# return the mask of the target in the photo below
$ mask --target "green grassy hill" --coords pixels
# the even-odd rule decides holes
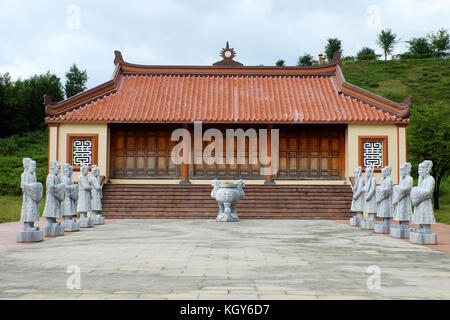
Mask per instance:
[[[450,59],[412,59],[408,60],[382,61],[343,62],[342,68],[346,81],[379,95],[396,102],[402,102],[406,96],[411,95],[413,99],[412,102],[412,108],[417,104],[428,104],[439,100],[450,101]]]
[[[450,59],[443,60],[439,59],[410,59],[412,60],[383,61],[343,62],[342,69],[347,81],[353,84],[397,102],[402,102],[407,95],[413,96],[412,105],[432,103],[439,100],[450,101]],[[48,132],[45,130],[26,134],[22,137],[12,137],[0,139],[0,222],[18,220],[20,216],[21,199],[20,192],[20,176],[23,171],[22,158],[27,156],[37,161],[37,179],[44,183],[47,172],[48,140]],[[435,213],[437,220],[450,224],[450,182],[448,178],[441,186],[441,209]]]
[[[21,137],[17,136],[13,136],[6,138],[0,138],[0,222],[15,221],[20,219],[22,201],[20,185],[20,178],[23,171],[23,165],[22,161],[24,157],[29,157],[36,161],[37,165],[36,175],[38,180],[45,185],[48,162],[48,130],[32,132],[27,133]],[[40,205],[41,213],[45,202],[41,201]]]

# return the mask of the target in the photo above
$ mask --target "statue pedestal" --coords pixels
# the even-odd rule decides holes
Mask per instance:
[[[235,222],[239,221],[239,219],[236,213],[232,213],[232,212],[227,213],[225,209],[225,212],[222,214],[219,213],[219,214],[216,219],[216,221],[221,222]]]
[[[63,224],[64,228],[64,231],[70,232],[79,231],[80,229],[80,225],[78,221],[73,219],[66,219],[66,217]]]
[[[373,230],[376,222],[376,218],[375,217],[376,213],[369,213],[368,216],[369,214],[368,218],[362,220],[361,223],[361,227],[364,229],[369,230]]]
[[[16,240],[18,242],[39,242],[44,240],[44,233],[37,227],[36,226],[36,230],[22,230],[18,232],[17,231]]]
[[[53,223],[47,223],[44,228],[44,235],[47,236],[63,236],[64,234],[64,227],[61,223],[57,222]]]
[[[104,222],[104,217],[100,214],[97,212],[93,211],[92,214],[91,218],[93,219],[93,224],[96,225],[102,225],[106,222]]]
[[[353,226],[360,226],[361,224],[362,219],[362,215],[361,213],[357,213],[357,215],[356,215],[351,218],[350,219],[350,225]]]
[[[79,220],[80,228],[92,228],[94,226],[94,222],[92,218],[91,217],[87,217],[86,213],[80,213],[80,218]]]
[[[409,221],[399,221],[399,224],[390,226],[390,235],[391,237],[400,238],[409,238],[410,236]]]
[[[390,232],[390,218],[383,218],[383,221],[377,221],[374,225],[374,232],[376,233],[389,234]]]
[[[93,224],[96,225],[102,225],[106,222],[104,222],[104,217],[100,215],[96,215],[98,216],[93,217]]]
[[[419,229],[410,229],[410,242],[417,244],[437,244],[437,234],[432,232],[428,233],[424,233]]]

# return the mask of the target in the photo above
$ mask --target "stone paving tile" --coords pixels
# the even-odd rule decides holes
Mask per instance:
[[[259,295],[259,299],[264,300],[318,300],[318,298],[317,296],[309,295],[287,295],[273,294],[270,294],[266,295]]]
[[[243,220],[237,223],[217,223],[213,220],[115,220],[101,226],[30,245],[22,245],[0,253],[0,299],[241,299],[416,299],[450,299],[450,254],[362,230],[331,221],[281,220]],[[66,272],[70,265],[78,265],[81,270],[81,290],[70,290],[66,289],[66,281],[72,274]],[[380,289],[369,290],[367,286],[370,265],[380,269]]]
[[[369,298],[370,297],[360,296],[340,295],[326,296],[328,295],[320,295],[316,297],[320,300],[368,300]]]

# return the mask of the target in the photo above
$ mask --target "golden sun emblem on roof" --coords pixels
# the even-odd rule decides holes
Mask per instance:
[[[236,56],[236,52],[235,52],[234,48],[230,48],[229,46],[229,42],[227,40],[226,45],[226,47],[222,49],[221,53],[220,51],[220,57],[221,55],[223,59],[232,59]]]
[[[242,66],[242,64],[241,63],[234,60],[233,60],[236,55],[234,48],[230,48],[228,40],[226,43],[226,47],[221,50],[220,55],[223,59],[222,61],[219,61],[213,64],[215,66]]]

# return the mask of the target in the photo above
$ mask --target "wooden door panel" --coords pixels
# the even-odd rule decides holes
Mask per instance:
[[[345,163],[342,161],[344,149],[343,138],[343,128],[330,130],[325,127],[312,129],[299,129],[288,131],[284,131],[280,128],[280,142],[279,147],[280,163],[279,167],[278,178],[300,177],[303,178],[328,178],[332,177],[337,178],[342,176]]]
[[[126,130],[114,129],[111,130],[111,164],[112,176],[120,178],[137,177],[141,178],[150,177],[180,177],[179,168],[170,159],[172,147],[177,143],[170,141],[171,131],[167,130],[153,131],[150,128],[146,127],[138,130],[131,128]]]

